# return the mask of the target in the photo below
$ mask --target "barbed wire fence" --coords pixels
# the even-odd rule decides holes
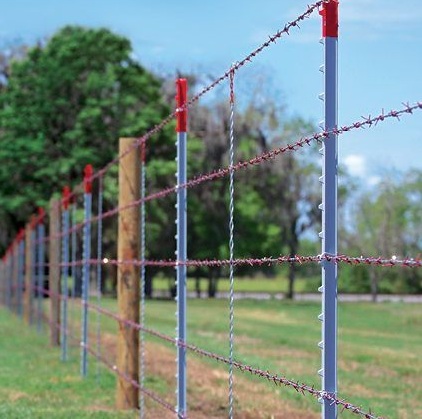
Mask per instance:
[[[337,418],[339,408],[365,418],[381,418],[377,414],[339,397],[337,386],[337,266],[341,264],[386,267],[421,268],[422,260],[415,258],[404,259],[366,256],[357,257],[337,254],[337,137],[354,130],[374,127],[388,120],[396,120],[422,109],[422,103],[405,103],[398,109],[365,118],[341,127],[337,121],[337,57],[338,0],[321,0],[309,6],[306,11],[241,60],[236,62],[220,77],[189,99],[186,79],[177,79],[177,108],[140,138],[121,139],[118,156],[101,169],[94,171],[90,164],[85,168],[84,181],[71,190],[66,187],[61,200],[52,200],[48,214],[41,209],[18,234],[3,257],[0,266],[0,276],[3,304],[41,332],[43,322],[49,325],[51,344],[60,345],[62,361],[68,360],[68,345],[80,346],[81,374],[84,378],[88,373],[89,355],[97,361],[97,376],[100,380],[100,365],[104,366],[118,376],[117,401],[118,408],[137,408],[141,418],[147,415],[145,397],[150,399],[179,418],[189,417],[186,352],[224,364],[229,368],[227,415],[231,418],[236,415],[234,400],[236,395],[233,370],[251,374],[276,386],[284,386],[301,394],[315,397],[322,405],[322,418],[327,419]],[[235,162],[235,78],[242,67],[250,63],[264,50],[286,35],[317,11],[322,15],[325,58],[324,68],[325,90],[324,94],[325,124],[322,130],[246,160]],[[322,340],[319,345],[322,350],[321,389],[290,379],[282,374],[261,369],[242,361],[235,356],[235,268],[242,266],[255,267],[306,263],[322,265],[322,312],[319,318],[322,323]],[[255,258],[235,258],[234,186],[236,173],[281,157],[287,153],[297,152],[315,143],[320,144],[323,162],[322,187],[322,252],[317,255],[284,255]],[[190,343],[187,336],[187,267],[228,267],[230,271],[230,288],[228,306],[228,356],[212,352]],[[187,178],[187,112],[206,94],[225,81],[228,85],[230,110],[228,140],[229,166]],[[229,178],[229,259],[189,259],[187,253],[187,194],[190,189],[225,177]],[[170,336],[146,326],[145,284],[147,267],[176,268],[176,336]],[[149,140],[175,119],[177,124],[177,183],[148,194],[146,188],[146,154]],[[147,259],[146,224],[146,203],[168,197],[176,197],[176,250],[174,259],[160,260]],[[177,348],[176,371],[176,403],[167,400],[146,387],[145,338],[148,334]],[[118,313],[105,308],[102,303],[103,269],[105,265],[116,267],[118,274]],[[111,360],[102,349],[101,315],[113,320],[119,325],[118,358]],[[104,221],[114,216],[118,216],[118,255],[113,259],[103,257]],[[119,202],[113,209],[104,211],[103,206],[105,178],[116,165],[119,169]],[[93,190],[97,190],[96,210],[93,214]],[[46,296],[51,302],[48,311],[42,302]],[[81,314],[79,319],[72,318],[78,308]],[[96,314],[96,323],[91,320],[90,313]],[[96,297],[95,305],[90,299],[94,293]],[[81,329],[79,334],[75,331],[78,324]],[[49,280],[45,281],[46,270]]]

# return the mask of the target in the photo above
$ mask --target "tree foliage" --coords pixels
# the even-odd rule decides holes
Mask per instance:
[[[130,41],[105,29],[91,29],[75,26],[68,26],[59,31],[44,45],[38,45],[29,49],[25,58],[12,62],[8,69],[8,75],[0,93],[0,181],[1,185],[0,206],[6,214],[13,214],[13,219],[22,223],[37,206],[44,206],[53,191],[60,191],[63,185],[79,183],[82,178],[83,167],[88,163],[100,168],[115,156],[118,138],[122,136],[138,136],[159,121],[169,111],[161,100],[160,81],[131,58]],[[154,146],[162,157],[169,152],[168,131],[153,139]]]

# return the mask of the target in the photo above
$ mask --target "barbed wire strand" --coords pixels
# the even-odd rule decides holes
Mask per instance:
[[[178,264],[182,264],[188,267],[221,267],[228,266],[232,263],[235,266],[266,266],[296,263],[300,264],[309,263],[319,263],[324,260],[330,261],[336,263],[343,263],[351,265],[371,265],[383,267],[422,268],[422,259],[410,257],[408,258],[398,258],[394,256],[392,258],[365,256],[358,256],[336,255],[324,254],[326,255],[317,255],[303,256],[299,255],[291,256],[292,255],[271,256],[259,258],[238,258],[231,261],[228,259],[215,259],[187,260],[183,262],[174,260],[125,260],[111,259],[103,260],[91,259],[87,262],[92,265],[102,264],[121,265],[126,265],[164,267],[174,267]],[[79,260],[72,264],[79,266],[83,265],[84,260]],[[43,266],[54,266],[55,264],[44,263]],[[60,262],[59,266],[63,265]]]
[[[234,387],[233,366],[234,344],[234,267],[233,263],[234,257],[234,172],[230,168],[229,181],[229,262],[230,260],[229,267],[229,358],[230,362],[229,367],[229,418],[232,419],[234,414]],[[229,151],[229,167],[234,167],[234,111],[235,107],[234,86],[234,70],[230,72],[229,86],[230,88],[230,118]]]

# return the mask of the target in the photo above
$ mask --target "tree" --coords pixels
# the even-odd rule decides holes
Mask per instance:
[[[403,175],[394,173],[384,178],[375,188],[363,193],[353,210],[354,230],[350,233],[349,240],[350,248],[362,255],[380,256],[384,258],[394,258],[419,257],[422,247],[421,232],[422,211],[420,207],[420,200],[422,196],[422,172],[413,170]],[[384,271],[376,266],[370,266],[365,271],[369,277],[370,289],[373,301],[376,301],[380,286],[381,277],[383,281],[383,292],[411,292],[420,291],[422,287],[420,276],[417,270],[391,269]]]
[[[64,184],[74,184],[81,182],[83,167],[89,162],[97,168],[102,167],[116,155],[118,136],[139,136],[160,121],[170,110],[161,100],[160,81],[131,58],[132,49],[129,40],[106,29],[89,29],[77,26],[67,26],[54,35],[45,45],[38,45],[28,50],[26,57],[12,62],[7,68],[7,78],[1,79],[0,102],[0,206],[13,222],[12,230],[16,230],[38,206],[45,206],[53,191],[59,192]],[[168,127],[149,141],[157,157],[167,159],[172,153]],[[168,177],[162,170],[155,180],[156,184],[160,183],[160,177]]]

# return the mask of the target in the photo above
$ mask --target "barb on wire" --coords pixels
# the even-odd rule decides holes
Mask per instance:
[[[231,170],[235,172],[270,161],[283,154],[289,152],[294,152],[306,146],[310,146],[315,142],[320,142],[328,137],[332,134],[340,135],[353,130],[358,129],[371,128],[379,123],[392,118],[400,120],[400,117],[406,114],[412,114],[416,110],[422,110],[422,102],[418,102],[412,105],[405,102],[400,110],[392,110],[386,114],[383,110],[377,117],[362,117],[362,120],[341,127],[326,131],[322,131],[303,137],[295,142],[274,149],[256,156],[249,160],[241,161],[232,166],[218,169],[214,171],[202,174],[187,181],[186,183],[178,185],[178,188],[189,188],[197,186],[203,183],[215,180],[229,175]],[[102,218],[112,217],[120,212],[140,205],[141,202],[147,202],[156,199],[162,198],[175,193],[177,188],[176,186],[171,186],[154,193],[149,194],[145,198],[141,198],[121,207],[116,207],[102,214]],[[94,222],[98,221],[98,217],[92,217],[90,221]]]
[[[137,323],[121,318],[116,314],[106,309],[87,303],[88,307],[94,310],[98,310],[102,313],[129,327],[133,328],[136,330],[142,330],[151,335],[174,345],[175,344],[183,347],[201,356],[209,358],[228,365],[232,363],[233,367],[242,372],[260,377],[275,385],[282,385],[293,388],[299,393],[304,395],[309,394],[318,399],[323,398],[328,400],[340,406],[344,409],[368,419],[382,419],[382,417],[377,416],[373,413],[364,411],[361,407],[348,402],[344,399],[341,399],[332,394],[317,389],[313,386],[310,386],[295,380],[289,379],[282,375],[276,374],[236,361],[232,361],[228,358],[212,352],[207,351],[189,343],[180,341],[172,337],[152,329],[144,327]]]

